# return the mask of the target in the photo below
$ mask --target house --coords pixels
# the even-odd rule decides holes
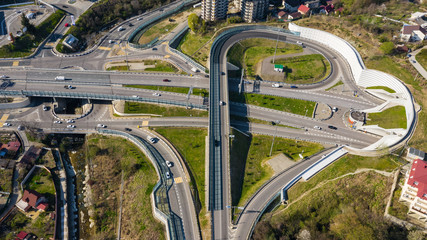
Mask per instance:
[[[79,40],[71,34],[70,34],[63,40],[63,44],[69,48],[73,50],[77,50]]]
[[[289,20],[294,20],[298,19],[302,17],[302,14],[298,12],[295,12],[288,15],[288,17]]]
[[[401,40],[407,42],[412,41],[416,42],[417,41],[421,41],[425,39],[427,39],[427,31],[419,25],[404,25],[401,31]]]
[[[24,190],[24,193],[22,198],[21,199],[16,205],[19,209],[25,212],[32,208],[36,209],[40,209],[44,210],[47,209],[48,205],[38,208],[39,204],[46,203],[46,198],[39,193],[33,190]]]
[[[415,159],[413,163],[410,170],[406,174],[406,180],[404,185],[402,191],[399,201],[406,203],[409,207],[408,215],[416,218],[422,221],[427,222],[427,162],[419,159]]]
[[[10,152],[17,152],[19,149],[21,145],[21,144],[18,140],[14,140],[16,141],[9,142],[5,148]]]
[[[304,5],[300,5],[298,8],[298,12],[302,14],[302,15],[306,15],[310,10],[310,8]]]
[[[287,14],[283,11],[280,11],[278,14],[278,19],[286,19],[287,18]]]
[[[397,51],[402,53],[406,53],[409,52],[409,48],[403,44],[399,44],[401,45],[397,45],[396,48]]]
[[[284,72],[283,71],[284,66],[280,64],[275,64],[274,67],[274,71],[280,72]]]
[[[39,158],[41,151],[41,149],[34,146],[31,146],[25,153],[24,155],[20,161],[20,163],[31,164],[29,165],[34,165],[35,161]]]
[[[22,231],[18,233],[16,237],[21,240],[25,239],[29,234],[23,231]]]
[[[425,158],[425,152],[419,150],[414,148],[409,148],[407,154],[407,158],[409,158],[409,160],[414,161],[412,160],[419,159],[424,160]]]
[[[318,0],[311,0],[313,1],[308,1],[303,4],[310,9],[314,9],[319,7],[320,5],[320,1]]]
[[[288,12],[293,13],[291,12],[295,12],[297,11],[299,6],[301,5],[301,1],[299,0],[282,0],[282,5],[284,6],[284,10],[286,10]]]
[[[37,207],[37,209],[44,211],[46,211],[47,210],[49,205],[47,204],[49,203],[40,203]]]

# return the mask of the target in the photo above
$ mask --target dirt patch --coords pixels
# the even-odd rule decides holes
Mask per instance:
[[[274,172],[274,175],[276,175],[286,169],[295,164],[295,161],[292,160],[287,157],[286,155],[282,154],[278,154],[278,155],[267,161],[267,162]]]

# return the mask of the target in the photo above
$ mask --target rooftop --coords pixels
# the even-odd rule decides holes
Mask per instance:
[[[417,194],[418,197],[427,200],[427,162],[419,159],[418,159],[413,162],[410,173],[407,183],[413,187],[418,189]]]

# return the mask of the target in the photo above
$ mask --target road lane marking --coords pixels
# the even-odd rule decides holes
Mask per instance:
[[[177,183],[182,183],[183,181],[182,177],[176,177],[178,178],[174,178],[174,182]]]
[[[47,46],[54,46],[55,44],[55,42],[50,42],[45,44]]]
[[[148,126],[149,121],[143,121],[141,125],[141,126],[145,127],[143,126]]]
[[[165,55],[164,58],[168,59],[169,57],[170,59],[170,55]]]
[[[102,50],[110,51],[112,49],[110,47],[106,47],[100,46],[99,49]]]
[[[3,114],[3,115],[0,120],[1,122],[5,122],[8,118],[10,115],[8,114]]]
[[[14,61],[12,66],[19,66],[19,61]]]

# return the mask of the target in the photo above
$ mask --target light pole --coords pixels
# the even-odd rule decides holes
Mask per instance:
[[[269,156],[271,157],[274,143],[277,132],[277,126],[280,122],[280,120],[275,120],[277,121],[273,122],[275,125],[275,131],[273,137],[273,139],[271,147]]]
[[[275,51],[273,59],[273,65],[275,62],[276,53],[277,49],[279,36],[279,32],[278,34],[277,38],[276,43]]]

